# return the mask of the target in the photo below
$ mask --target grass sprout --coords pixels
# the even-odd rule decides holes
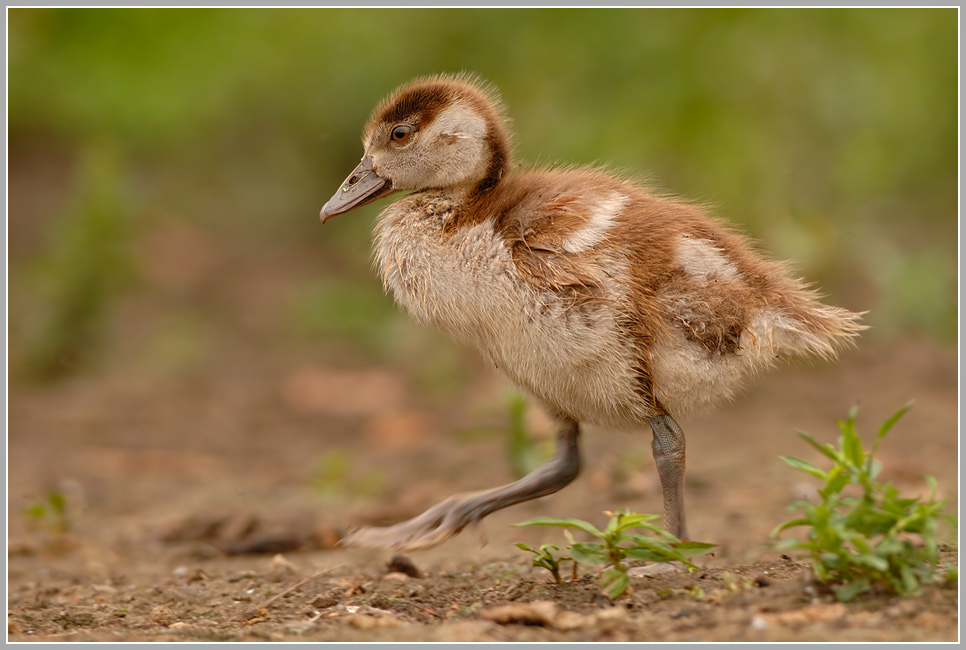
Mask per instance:
[[[538,517],[515,525],[520,526],[551,526],[580,530],[601,541],[597,542],[576,542],[568,529],[565,533],[570,543],[566,548],[570,555],[565,557],[554,557],[552,550],[559,550],[557,546],[543,545],[538,552],[518,542],[518,547],[536,554],[532,565],[549,569],[556,581],[560,582],[559,563],[570,559],[575,562],[574,571],[576,576],[576,564],[592,565],[609,564],[600,575],[600,584],[603,592],[611,599],[616,599],[627,591],[630,585],[625,560],[641,560],[653,562],[681,562],[691,569],[697,568],[688,558],[712,552],[717,547],[712,544],[680,540],[652,522],[660,517],[656,515],[642,514],[623,510],[616,513],[605,512],[611,517],[603,531],[588,522],[579,519]]]

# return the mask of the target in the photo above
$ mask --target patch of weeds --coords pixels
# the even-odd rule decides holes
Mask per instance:
[[[208,357],[211,348],[212,338],[206,321],[199,315],[188,310],[180,310],[166,314],[160,321],[154,334],[143,348],[143,362],[145,369],[153,374],[170,375],[187,373],[201,366]]]
[[[665,589],[658,593],[663,596],[678,596],[688,598],[695,601],[714,603],[719,603],[732,594],[745,590],[755,589],[755,585],[753,580],[741,577],[731,573],[725,573],[720,576],[725,585],[721,587],[712,587],[706,584],[702,586],[697,584],[682,588]]]
[[[542,545],[536,550],[519,541],[515,545],[519,548],[534,554],[535,556],[532,560],[532,566],[547,569],[553,577],[556,584],[562,584],[561,571],[561,563],[568,561],[572,562],[572,580],[576,580],[578,563],[568,556],[555,556],[553,552],[561,550],[557,545],[547,544]]]
[[[31,504],[25,509],[25,514],[32,528],[42,530],[46,536],[46,546],[48,550],[55,552],[61,552],[69,549],[72,545],[69,534],[72,523],[69,515],[66,496],[63,492],[52,490],[45,495],[44,499]]]
[[[382,355],[395,341],[391,329],[396,317],[391,301],[382,294],[375,285],[328,282],[319,282],[305,288],[298,294],[288,310],[288,315],[296,330],[312,338],[328,338],[348,342],[360,349]]]
[[[112,147],[92,147],[81,162],[80,183],[74,204],[53,227],[48,248],[39,262],[34,290],[41,299],[25,327],[26,337],[23,362],[28,375],[45,381],[56,379],[74,370],[88,360],[100,341],[104,331],[107,311],[123,280],[132,275],[133,267],[130,251],[131,219],[122,194],[122,162],[120,154]]]
[[[624,561],[628,559],[656,562],[681,562],[691,569],[697,568],[688,558],[711,552],[717,547],[712,544],[681,540],[651,522],[660,518],[656,515],[640,514],[623,510],[616,513],[607,512],[611,517],[605,529],[601,530],[586,521],[570,518],[555,518],[539,517],[515,525],[522,526],[552,526],[581,530],[600,540],[600,542],[576,542],[568,529],[565,534],[571,543],[567,547],[570,557],[554,557],[552,550],[558,548],[548,545],[542,546],[539,552],[517,543],[520,548],[535,553],[534,565],[549,569],[559,583],[559,563],[568,559],[580,564],[590,565],[609,564],[599,578],[602,591],[612,600],[626,592],[630,585]],[[631,530],[642,529],[653,534],[645,535]]]
[[[708,595],[703,588],[696,585],[683,588],[674,588],[660,591],[659,594],[670,596],[681,596],[696,601],[703,601],[707,599]]]
[[[528,433],[526,425],[526,412],[527,404],[523,394],[513,391],[507,401],[507,409],[509,417],[508,437],[506,450],[511,469],[518,478],[527,475],[543,463],[547,457],[542,444]]]
[[[939,570],[939,551],[936,536],[941,523],[946,522],[956,526],[957,517],[942,512],[946,500],[935,500],[936,484],[932,476],[925,477],[931,491],[928,499],[901,497],[895,485],[875,481],[883,466],[873,457],[886,434],[911,407],[910,402],[897,411],[880,427],[872,448],[866,451],[856,431],[857,406],[851,409],[847,419],[836,421],[841,432],[837,447],[818,442],[807,433],[799,431],[798,435],[832,462],[831,470],[826,471],[798,458],[781,457],[786,463],[825,482],[818,492],[820,500],[814,503],[804,500],[794,502],[788,509],[802,511],[802,516],[782,524],[772,532],[772,538],[792,527],[808,527],[806,539],[794,538],[778,541],[777,548],[802,551],[810,558],[816,578],[831,587],[838,599],[846,602],[877,587],[902,596],[920,594],[922,585],[944,579]],[[959,572],[954,568],[943,573],[946,580],[955,580]],[[860,496],[847,496],[842,493],[847,488]]]
[[[337,497],[349,493],[367,496],[373,496],[381,493],[384,486],[383,476],[375,471],[359,474],[352,471],[352,462],[349,452],[343,449],[337,449],[323,455],[318,461],[317,468],[311,479],[311,486],[327,498]]]

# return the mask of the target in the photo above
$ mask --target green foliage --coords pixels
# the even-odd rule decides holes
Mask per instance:
[[[936,484],[932,477],[926,477],[931,491],[928,500],[901,497],[895,485],[875,481],[882,467],[874,455],[886,434],[911,407],[911,403],[902,407],[881,426],[871,449],[866,451],[856,429],[857,406],[851,409],[846,420],[838,422],[840,433],[837,447],[817,441],[805,432],[798,432],[801,437],[834,464],[828,472],[798,458],[782,457],[785,462],[797,469],[820,479],[825,484],[818,490],[819,502],[797,501],[789,508],[802,510],[802,517],[783,523],[771,535],[776,538],[783,530],[800,526],[809,528],[806,539],[786,539],[778,543],[779,548],[804,551],[811,559],[817,579],[832,586],[839,601],[847,601],[878,586],[904,596],[920,593],[922,585],[936,580],[939,560],[936,536],[942,522],[956,523],[956,517],[941,512],[946,501],[935,501]],[[858,490],[858,497],[845,494],[849,488]]]
[[[568,531],[564,531],[571,543],[567,548],[571,554],[569,558],[546,559],[552,547],[544,546],[537,552],[518,543],[518,547],[538,554],[533,565],[548,568],[559,582],[559,568],[557,572],[549,567],[559,565],[560,560],[571,559],[578,564],[610,564],[601,575],[600,582],[602,590],[612,600],[623,594],[629,588],[629,579],[624,561],[628,559],[655,562],[681,562],[692,569],[697,567],[687,558],[711,552],[717,547],[711,544],[680,540],[660,527],[649,522],[660,518],[656,515],[640,514],[623,510],[616,513],[605,513],[611,516],[605,529],[601,530],[586,521],[570,518],[555,518],[539,517],[515,525],[522,526],[553,526],[580,530],[600,540],[600,542],[576,542]],[[653,534],[645,535],[631,530],[642,529]]]
[[[326,453],[319,458],[315,471],[310,480],[312,486],[323,498],[343,498],[345,494],[352,494],[373,496],[382,492],[384,485],[384,476],[376,470],[360,473],[354,470],[351,456],[345,449],[335,449]]]
[[[291,320],[298,331],[313,338],[338,340],[374,350],[380,350],[382,345],[391,345],[394,341],[389,332],[397,319],[398,310],[394,308],[391,301],[373,284],[327,281],[311,284],[298,294],[292,302],[289,311]]]
[[[347,483],[350,477],[351,462],[349,453],[343,449],[336,449],[325,454],[319,459],[316,470],[312,478],[312,485],[320,492],[326,495],[342,494],[347,488]]]
[[[509,421],[507,445],[507,455],[512,470],[517,477],[522,477],[534,470],[546,460],[546,455],[538,441],[528,434],[525,418],[527,404],[523,394],[513,391],[508,399],[507,407],[509,416]]]
[[[515,545],[521,549],[533,553],[535,556],[532,561],[532,566],[546,569],[550,571],[556,583],[560,585],[562,581],[560,573],[562,562],[569,561],[573,563],[572,572],[572,579],[576,579],[578,563],[568,556],[555,556],[553,552],[561,550],[558,546],[550,544],[543,544],[536,550],[518,541]]]
[[[103,338],[107,311],[123,282],[130,277],[132,269],[129,246],[131,232],[130,217],[122,194],[121,163],[118,152],[109,146],[90,149],[81,163],[82,172],[75,202],[53,229],[47,250],[39,261],[34,288],[40,299],[37,310],[28,321],[29,332],[23,361],[29,374],[43,380],[54,379],[72,371],[90,359],[90,355]]]
[[[50,551],[59,552],[68,549],[70,545],[68,536],[72,523],[69,515],[66,496],[63,492],[52,490],[45,495],[44,499],[30,504],[24,512],[31,526],[43,530],[47,538],[46,546]]]
[[[515,124],[521,161],[599,162],[645,175],[680,195],[716,202],[724,216],[757,238],[773,256],[795,260],[801,273],[846,307],[869,311],[870,336],[889,336],[915,329],[954,341],[956,333],[958,175],[958,10],[949,8],[696,9],[369,9],[13,8],[8,13],[8,71],[10,160],[49,141],[69,153],[101,138],[124,143],[133,172],[169,181],[145,186],[138,200],[158,211],[183,212],[194,219],[223,219],[218,237],[236,236],[244,226],[293,247],[310,234],[321,258],[365,260],[363,247],[377,204],[320,231],[315,215],[360,156],[359,132],[366,117],[386,91],[417,75],[460,70],[476,71],[499,86]]]

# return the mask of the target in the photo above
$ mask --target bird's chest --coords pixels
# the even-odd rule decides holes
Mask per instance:
[[[397,302],[421,321],[434,324],[463,342],[486,348],[493,338],[509,334],[508,329],[513,329],[526,305],[520,294],[519,282],[510,253],[490,220],[464,227],[453,233],[446,232],[446,225],[453,215],[453,207],[443,200],[409,206],[408,199],[389,206],[376,228],[376,260],[385,286]]]
[[[632,359],[617,330],[614,311],[603,301],[575,304],[572,295],[550,291],[527,281],[516,267],[511,252],[490,219],[446,233],[446,206],[432,205],[424,210],[414,210],[403,201],[386,209],[376,230],[376,260],[387,290],[419,320],[433,324],[460,341],[478,349],[512,379],[558,411],[589,421],[622,421],[633,398]]]

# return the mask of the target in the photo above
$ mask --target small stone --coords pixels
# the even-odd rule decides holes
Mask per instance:
[[[399,627],[402,623],[396,617],[389,615],[379,616],[375,616],[364,614],[352,614],[344,618],[346,624],[357,629],[364,630],[379,628]]]
[[[630,568],[627,573],[629,577],[636,578],[664,575],[672,573],[683,573],[686,569],[685,564],[678,562],[658,562],[648,565]]]
[[[297,571],[297,567],[282,554],[276,554],[272,559],[269,566],[271,571],[286,570],[293,572]]]
[[[568,610],[564,610],[559,613],[554,620],[554,627],[562,631],[568,631],[593,627],[596,622],[595,617],[574,612]]]
[[[818,623],[825,623],[844,619],[849,614],[846,606],[840,603],[828,604],[820,603],[807,606],[803,608],[769,615],[766,620],[782,625],[802,625]]]
[[[150,612],[149,617],[152,622],[165,627],[169,627],[178,621],[173,612],[167,606],[161,605],[157,605]]]
[[[516,603],[485,609],[480,612],[480,618],[500,624],[516,624],[549,626],[553,624],[556,613],[556,604],[551,601],[535,601],[527,603]]]
[[[256,573],[253,571],[248,570],[244,571],[241,571],[234,573],[227,578],[228,583],[234,583],[239,582],[243,580],[254,578],[256,577]]]
[[[627,610],[621,607],[610,607],[601,610],[596,613],[596,617],[599,622],[608,621],[619,621],[627,618]]]
[[[193,628],[198,626],[179,621],[174,623],[167,627],[174,630],[174,629]]]
[[[494,623],[475,620],[461,620],[438,627],[437,637],[433,641],[451,644],[464,644],[495,641],[490,632],[498,628]]]
[[[340,600],[330,593],[325,594],[320,594],[313,599],[311,603],[312,607],[319,610],[335,606]]]
[[[922,629],[936,630],[948,626],[953,627],[955,622],[948,617],[941,614],[929,611],[925,611],[920,613],[913,619],[913,623],[918,627]]]
[[[395,573],[401,573],[412,578],[417,578],[421,577],[420,571],[408,557],[396,554],[398,555],[393,556],[387,566],[388,570]]]

